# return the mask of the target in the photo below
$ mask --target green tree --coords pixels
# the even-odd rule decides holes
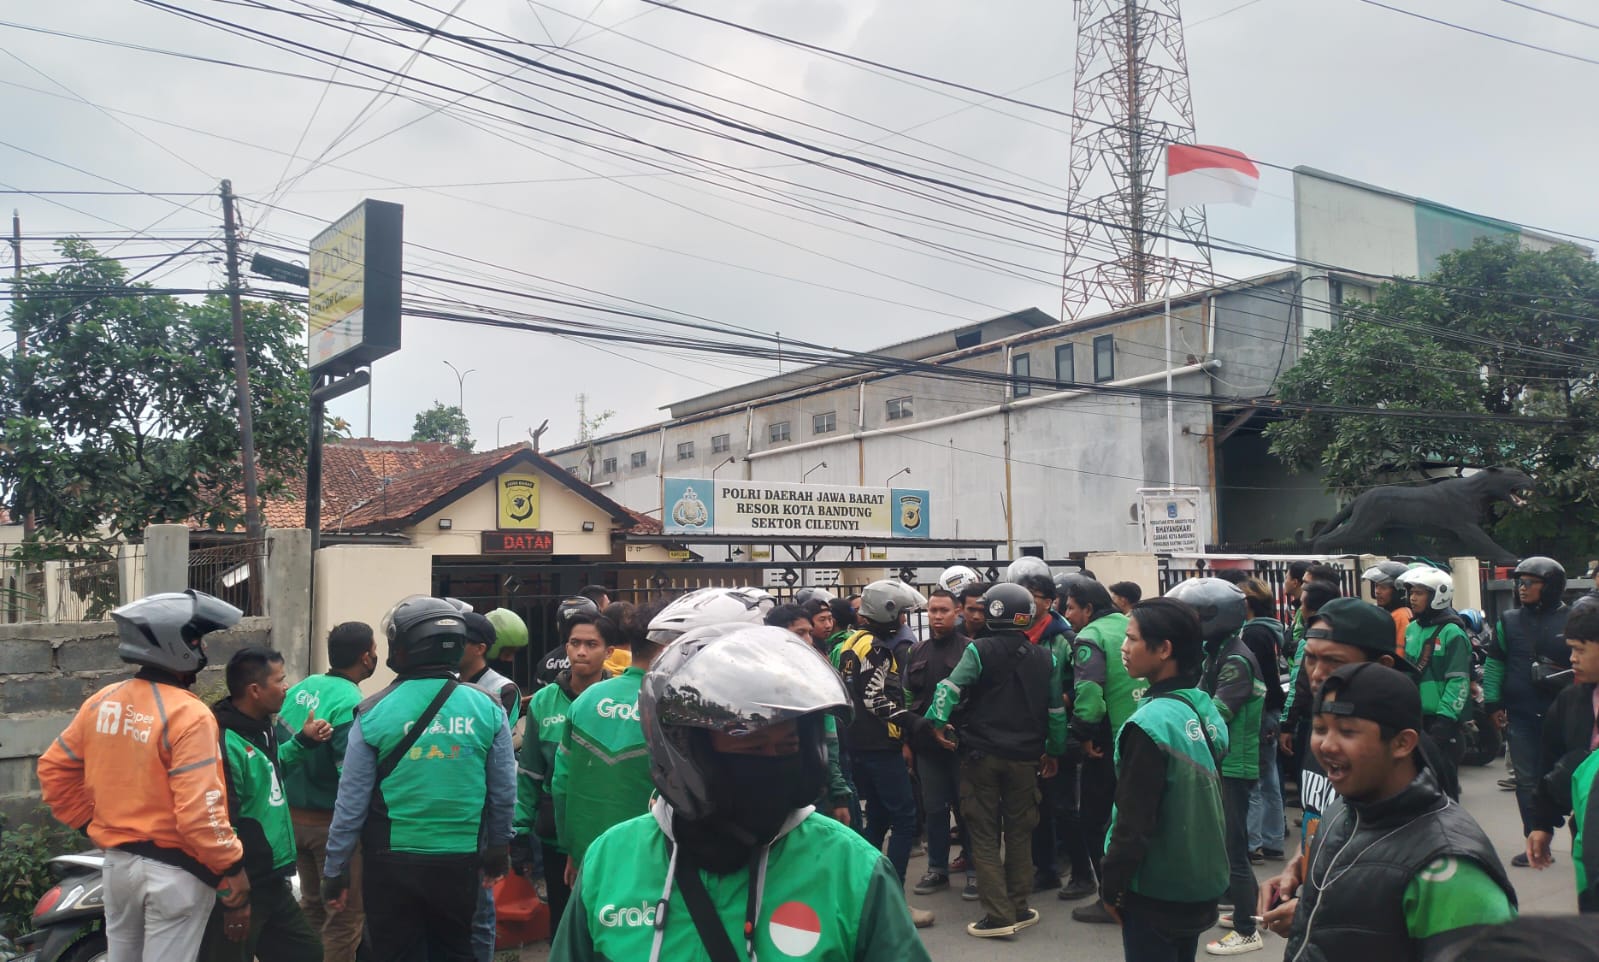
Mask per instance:
[[[458,406],[447,406],[435,400],[434,406],[416,414],[411,440],[448,443],[466,452],[472,452],[475,443],[470,436],[470,423]]]
[[[10,322],[28,331],[28,355],[14,352],[0,363],[0,422],[0,499],[17,515],[34,512],[40,542],[99,540],[106,529],[112,539],[136,536],[150,523],[196,520],[209,527],[242,525],[242,472],[228,300],[220,293],[189,303],[140,283],[129,283],[124,267],[78,239],[58,244],[65,265],[52,272],[28,271],[16,282]],[[279,302],[244,302],[255,438],[263,494],[281,490],[285,477],[303,472],[309,408],[302,310]]]
[[[1599,527],[1599,440],[1591,430],[1599,411],[1599,268],[1583,250],[1569,246],[1534,252],[1513,239],[1479,241],[1470,248],[1445,255],[1427,284],[1392,283],[1378,289],[1371,304],[1350,306],[1341,325],[1310,333],[1303,357],[1278,383],[1283,400],[1403,410],[1471,413],[1482,417],[1466,420],[1310,414],[1276,423],[1266,431],[1274,453],[1294,470],[1323,470],[1329,488],[1350,497],[1387,475],[1410,473],[1426,465],[1513,466],[1529,473],[1539,485],[1528,507],[1508,512],[1489,532],[1513,551],[1546,553],[1573,560],[1593,552]],[[1553,426],[1532,428],[1495,417],[1551,417]]]

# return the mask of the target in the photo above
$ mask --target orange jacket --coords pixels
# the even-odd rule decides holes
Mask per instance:
[[[58,820],[75,828],[87,826],[90,839],[100,848],[125,848],[182,866],[200,876],[227,874],[240,863],[244,851],[229,820],[217,725],[212,711],[187,689],[140,677],[104,688],[91,697],[41,758],[37,769],[45,802]]]
[[[1395,623],[1396,629],[1396,655],[1401,658],[1405,656],[1406,640],[1406,632],[1413,618],[1413,614],[1408,606],[1402,605],[1390,612]]]

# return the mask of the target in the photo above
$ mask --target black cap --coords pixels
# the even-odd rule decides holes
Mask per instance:
[[[1323,639],[1359,648],[1374,655],[1387,655],[1395,658],[1395,666],[1401,670],[1412,670],[1396,650],[1397,632],[1395,623],[1389,611],[1355,597],[1340,597],[1327,602],[1318,610],[1305,634],[1306,640]]]
[[[1373,661],[1339,667],[1324,683],[1314,707],[1314,713],[1367,719],[1394,729],[1422,729],[1422,708],[1419,690],[1416,684],[1403,674]]]

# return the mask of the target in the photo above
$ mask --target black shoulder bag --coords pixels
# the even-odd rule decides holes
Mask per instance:
[[[681,894],[705,949],[713,962],[740,962],[739,956],[721,920],[699,875],[698,867],[679,848],[675,876],[676,888]],[[756,888],[755,867],[752,863],[748,883],[749,892],[745,931],[747,942],[753,938]],[[658,910],[657,926],[663,926],[666,907],[664,902]]]
[[[460,684],[453,678],[448,678],[433,699],[420,714],[411,728],[394,748],[382,758],[377,768],[375,784],[379,786],[394,770],[400,761],[426,730],[455,689]]]

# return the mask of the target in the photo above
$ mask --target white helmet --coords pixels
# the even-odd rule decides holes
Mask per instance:
[[[914,588],[902,581],[895,579],[885,579],[870,583],[862,591],[860,610],[860,617],[870,623],[882,625],[896,624],[901,614],[920,609],[925,603],[925,598]]]
[[[1023,556],[1012,561],[1007,567],[1001,580],[1005,582],[1020,583],[1020,579],[1024,576],[1032,574],[1039,574],[1046,578],[1052,578],[1052,573],[1047,563],[1035,556]]]
[[[750,587],[709,587],[694,591],[675,600],[662,609],[649,623],[646,636],[649,641],[659,644],[667,644],[694,628],[733,623],[763,624],[765,614],[777,606],[776,598],[762,589]]]
[[[1404,588],[1419,587],[1428,589],[1432,594],[1429,607],[1434,610],[1441,610],[1451,607],[1454,587],[1452,577],[1449,573],[1433,567],[1419,566],[1410,569],[1396,579],[1397,583]]]
[[[980,583],[982,579],[974,569],[963,565],[956,565],[946,568],[938,577],[937,582],[940,587],[953,594],[958,594],[961,590],[969,585]]]

